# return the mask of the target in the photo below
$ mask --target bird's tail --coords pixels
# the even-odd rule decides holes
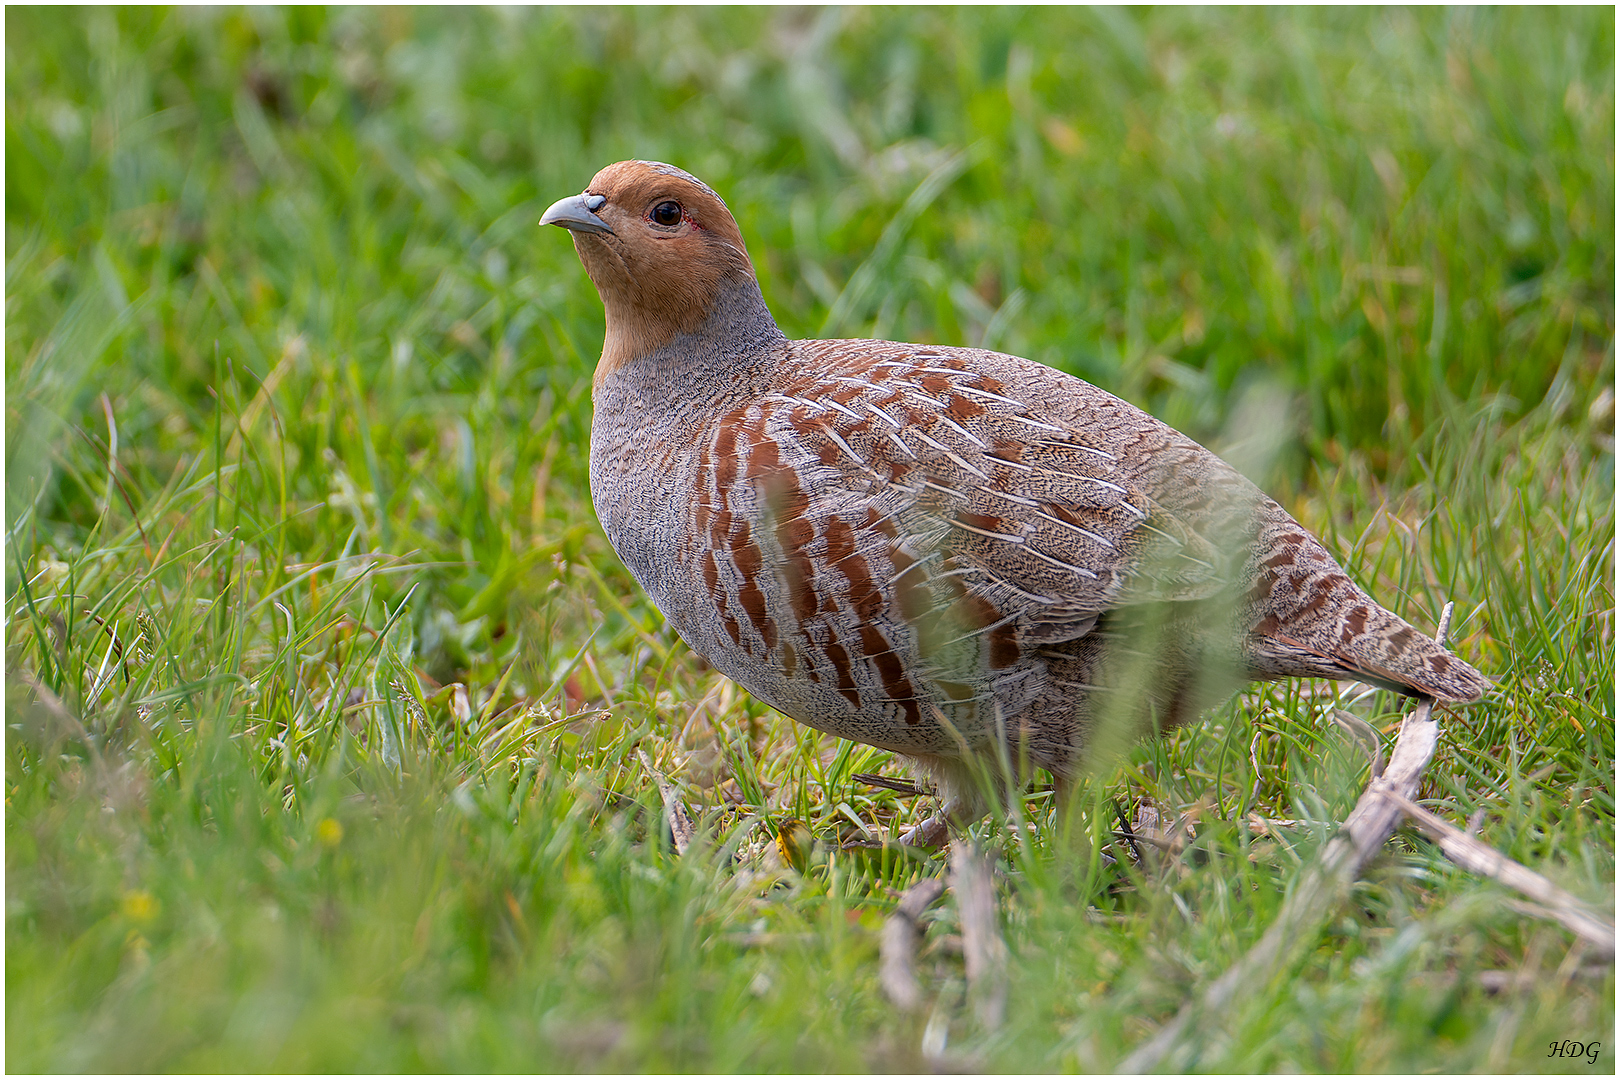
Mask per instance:
[[[1470,702],[1479,700],[1493,685],[1492,681],[1427,635],[1375,603],[1358,589],[1359,601],[1339,606],[1333,615],[1280,620],[1272,616],[1261,619],[1250,641],[1249,661],[1253,675],[1261,678],[1310,677],[1358,680],[1406,694],[1429,696],[1443,701]]]
[[[1341,630],[1342,647],[1334,651],[1335,656],[1363,680],[1407,693],[1415,692],[1445,701],[1470,702],[1479,700],[1493,685],[1491,680],[1430,637],[1387,610],[1372,604],[1359,633],[1352,633],[1348,618]]]
[[[1249,597],[1253,622],[1247,645],[1251,670],[1261,678],[1298,677],[1355,678],[1402,692],[1456,702],[1478,701],[1493,685],[1490,680],[1429,636],[1378,604],[1348,576],[1322,545],[1276,506],[1273,518],[1262,531],[1258,551],[1271,556],[1261,561]]]

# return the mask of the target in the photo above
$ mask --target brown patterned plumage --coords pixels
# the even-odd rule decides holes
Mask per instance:
[[[1078,379],[1021,358],[981,350],[860,340],[787,341],[766,309],[739,230],[720,197],[696,178],[666,164],[632,161],[606,167],[581,194],[558,201],[541,220],[567,228],[606,308],[606,341],[596,377],[590,477],[597,513],[614,548],[690,647],[763,700],[806,725],[911,756],[964,795],[966,761],[1002,745],[1020,774],[1032,763],[1070,777],[1105,728],[1131,735],[1184,722],[1250,680],[1300,676],[1353,679],[1458,702],[1477,699],[1490,685],[1479,673],[1368,597],[1305,529],[1222,460],[1144,412]]]

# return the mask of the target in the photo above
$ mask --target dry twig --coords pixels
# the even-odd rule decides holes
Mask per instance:
[[[923,913],[944,891],[944,883],[936,878],[923,878],[907,889],[884,926],[880,949],[880,982],[886,994],[898,1008],[908,1011],[916,1011],[922,1005],[922,993],[915,971],[916,949],[922,937],[918,921]]]
[[[672,785],[654,765],[645,750],[638,747],[637,751],[640,761],[653,778],[658,788],[664,807],[666,820],[670,828],[677,855],[685,855],[695,830],[687,811],[680,801]]]
[[[956,896],[962,927],[964,959],[969,989],[979,1021],[986,1030],[998,1029],[1004,1017],[1007,991],[1007,947],[1000,933],[991,869],[982,854],[970,843],[952,845],[950,877],[952,889]]]
[[[1419,829],[1436,841],[1445,855],[1459,866],[1476,874],[1494,879],[1516,890],[1541,907],[1540,917],[1553,919],[1612,959],[1615,953],[1615,929],[1613,923],[1592,910],[1585,904],[1541,875],[1509,858],[1403,796],[1392,793],[1391,797]]]

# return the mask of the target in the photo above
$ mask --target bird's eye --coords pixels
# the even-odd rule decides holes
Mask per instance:
[[[682,219],[682,209],[678,203],[673,201],[664,201],[655,206],[651,212],[651,217],[654,222],[662,226],[673,226],[679,224]]]

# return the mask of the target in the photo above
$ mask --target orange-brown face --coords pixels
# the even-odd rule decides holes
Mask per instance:
[[[670,166],[644,161],[626,161],[607,166],[596,175],[581,196],[559,200],[541,220],[572,230],[576,249],[607,310],[607,337],[599,373],[657,349],[677,335],[697,330],[709,316],[724,280],[733,276],[753,277],[753,269],[737,225],[719,196],[693,177]]]

